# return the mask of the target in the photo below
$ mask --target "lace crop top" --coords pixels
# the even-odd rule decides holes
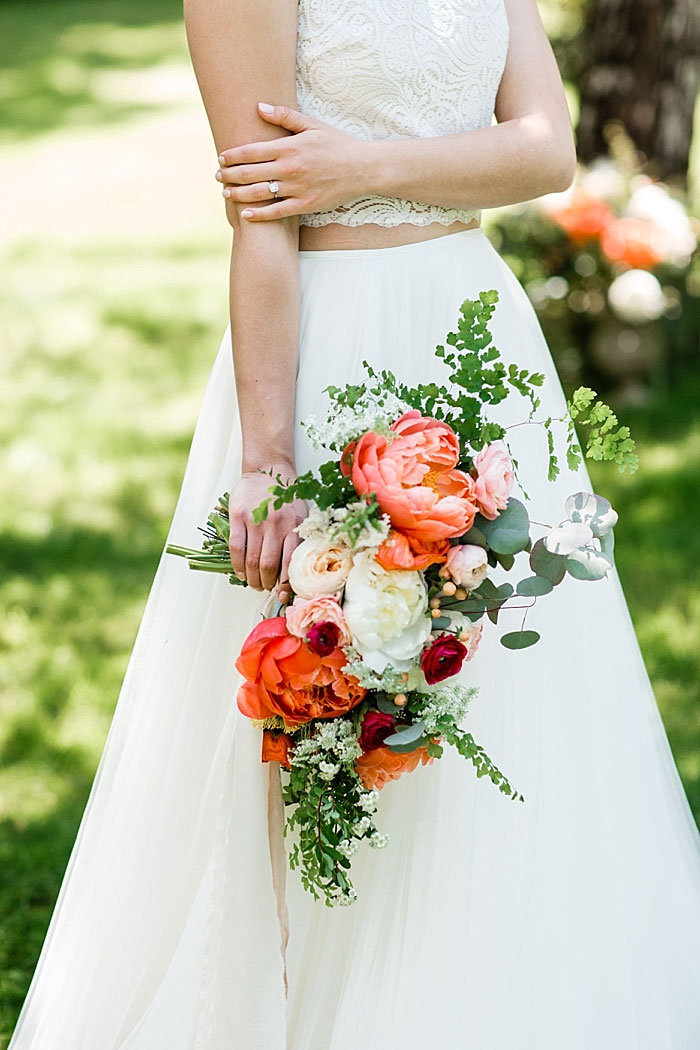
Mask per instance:
[[[505,64],[509,32],[504,0],[299,0],[296,71],[297,108],[353,136],[368,138],[437,136],[491,125],[498,87]],[[467,211],[383,196],[361,197],[333,210],[300,215],[301,225],[320,226],[333,222],[354,226],[370,222],[384,225],[468,222],[480,216],[480,211]]]

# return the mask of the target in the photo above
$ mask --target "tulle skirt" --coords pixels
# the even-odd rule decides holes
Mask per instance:
[[[453,751],[382,790],[377,823],[391,838],[385,850],[360,849],[353,859],[357,904],[332,910],[306,893],[293,870],[279,883],[279,849],[279,766],[260,762],[260,732],[237,712],[235,656],[260,613],[261,596],[188,568],[184,561],[164,554],[157,569],[102,757],[11,1050],[357,1050],[633,1050],[696,1050],[700,1044],[700,842],[667,741],[616,572],[596,584],[568,579],[529,613],[527,625],[543,634],[536,647],[507,652],[487,624],[479,652],[463,673],[480,690],[468,716],[470,730],[526,798],[511,802]],[[325,413],[324,386],[360,379],[363,359],[413,382],[441,377],[444,367],[432,351],[455,326],[461,301],[493,287],[501,296],[490,326],[505,361],[546,373],[541,416],[562,414],[565,400],[544,338],[527,295],[479,227],[395,248],[301,252],[301,320],[296,419]],[[232,486],[240,469],[240,433],[227,329],[207,384],[168,540],[199,546],[201,525],[219,494]],[[568,493],[591,487],[585,466],[547,482],[545,434],[535,426],[509,431],[532,519],[556,524]],[[527,418],[526,403],[515,395],[494,414],[507,426]],[[297,426],[297,466],[302,470],[318,461]],[[504,612],[501,627],[519,627],[521,611]]]

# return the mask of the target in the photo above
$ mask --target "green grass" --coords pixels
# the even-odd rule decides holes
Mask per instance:
[[[26,139],[58,128],[103,126],[160,108],[167,98],[145,95],[136,74],[145,68],[178,66],[185,48],[181,1],[170,0],[58,0],[2,0],[0,14],[0,142]]]

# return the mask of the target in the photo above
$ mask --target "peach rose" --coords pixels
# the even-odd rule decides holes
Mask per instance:
[[[391,427],[392,434],[388,437],[372,431],[365,434],[352,446],[344,451],[341,461],[344,470],[349,472],[358,495],[374,494],[382,511],[389,515],[392,525],[410,539],[414,538],[426,543],[460,535],[470,528],[476,512],[473,478],[456,467],[459,455],[459,444],[454,431],[445,423],[422,415],[416,410],[411,410],[399,418]],[[351,451],[353,461],[348,468]]]
[[[340,647],[322,658],[301,640],[288,632],[284,617],[274,617],[262,621],[252,630],[245,642],[235,665],[245,680],[238,691],[237,704],[242,714],[254,719],[263,719],[278,715],[290,726],[306,723],[312,719],[338,717],[354,707],[364,698],[365,692],[355,678],[342,674],[347,658]]]
[[[445,560],[450,549],[449,540],[421,541],[414,537],[408,537],[396,530],[391,530],[389,536],[379,547],[375,556],[380,565],[387,570],[397,569],[414,570],[422,570],[433,564],[442,564]]]
[[[334,623],[338,629],[338,645],[343,646],[350,644],[351,638],[342,609],[337,599],[332,596],[324,595],[309,599],[296,597],[291,605],[287,606],[285,619],[288,631],[297,638],[306,639],[310,627],[318,623]]]
[[[420,765],[433,764],[434,758],[428,754],[427,745],[416,748],[412,752],[400,753],[394,752],[389,746],[382,746],[363,753],[355,762],[355,769],[366,788],[380,790],[389,782],[398,779],[403,773],[412,772]]]
[[[499,512],[506,509],[515,478],[512,463],[507,452],[493,444],[488,444],[478,453],[474,460],[474,468],[476,472],[475,489],[475,498],[480,512],[486,519],[495,520],[498,516]]]
[[[481,547],[471,544],[460,544],[450,547],[445,563],[445,568],[456,585],[469,591],[477,588],[483,581],[487,574],[488,564],[487,552]]]

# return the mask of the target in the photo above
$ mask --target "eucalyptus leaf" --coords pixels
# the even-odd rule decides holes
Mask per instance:
[[[385,744],[389,746],[395,745],[400,746],[407,744],[415,743],[423,734],[425,729],[425,724],[423,720],[419,720],[414,723],[401,729],[385,738]]]
[[[585,523],[591,528],[593,535],[599,538],[608,533],[617,523],[618,515],[606,498],[590,492],[579,492],[569,496],[565,502],[565,512],[571,521]]]
[[[473,525],[471,529],[460,538],[460,544],[471,544],[485,549],[488,548],[488,543],[484,534],[479,528]]]
[[[416,741],[404,744],[389,744],[389,746],[393,752],[400,754],[406,754],[414,751],[421,747],[427,746],[431,739],[431,737],[427,735],[421,735]]]
[[[612,560],[607,554],[592,547],[581,547],[566,557],[566,568],[570,575],[577,579],[588,581],[594,581],[602,579],[613,566]]]
[[[540,638],[540,634],[532,630],[510,632],[500,637],[500,641],[503,646],[511,650],[520,650],[534,645]]]
[[[479,528],[484,534],[489,545],[496,554],[515,554],[525,549],[529,541],[529,519],[527,510],[522,502],[510,496],[506,509],[500,512],[497,518],[492,521],[482,518],[479,523]]]
[[[383,692],[379,692],[375,694],[374,700],[377,708],[382,712],[388,714],[396,715],[399,710],[395,704],[392,697],[388,694]]]
[[[554,585],[559,584],[566,574],[565,560],[563,556],[554,554],[547,550],[543,539],[539,539],[534,545],[529,557],[529,563],[531,568],[536,575],[546,577]]]
[[[448,629],[452,623],[451,618],[447,616],[440,616],[432,619],[432,623],[431,630],[435,631]]]
[[[536,575],[519,581],[516,587],[516,594],[524,596],[541,596],[550,593],[554,586],[550,580],[543,576]]]

